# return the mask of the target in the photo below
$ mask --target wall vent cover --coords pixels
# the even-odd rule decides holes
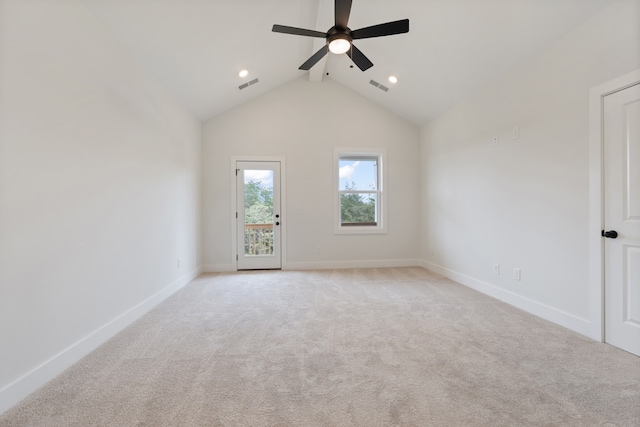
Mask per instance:
[[[259,82],[258,78],[255,79],[250,81],[239,86],[239,89],[242,90],[246,88]]]
[[[370,84],[376,87],[385,92],[386,92],[390,89],[389,88],[373,80],[370,80]]]

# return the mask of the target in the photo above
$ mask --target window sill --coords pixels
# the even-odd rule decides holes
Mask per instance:
[[[363,234],[386,234],[387,230],[384,228],[376,226],[362,225],[355,225],[353,226],[342,226],[334,228],[334,234],[354,235]]]

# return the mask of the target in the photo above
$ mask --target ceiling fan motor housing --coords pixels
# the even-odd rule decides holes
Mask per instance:
[[[346,39],[350,42],[352,41],[351,32],[350,28],[345,28],[345,29],[335,26],[333,27],[327,31],[327,41],[330,42],[335,39],[338,38],[342,38]]]

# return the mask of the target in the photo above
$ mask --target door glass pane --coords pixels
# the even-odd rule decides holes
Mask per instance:
[[[244,207],[245,215],[244,221],[245,225],[244,239],[245,243],[245,256],[269,255],[273,255],[273,246],[274,242],[273,229],[274,216],[273,201],[273,180],[274,174],[272,170],[244,170],[244,199],[245,203]]]

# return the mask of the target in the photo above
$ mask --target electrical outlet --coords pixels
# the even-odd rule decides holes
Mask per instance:
[[[493,136],[492,139],[492,143],[494,147],[497,147],[499,144],[499,137],[497,136]]]
[[[496,275],[500,275],[500,265],[498,264],[494,264],[493,270],[495,274]]]
[[[520,268],[514,268],[513,275],[514,280],[517,281],[521,281],[521,272]]]
[[[179,270],[180,266],[180,258],[177,258],[177,267]]]
[[[316,254],[320,254],[321,253],[321,249],[320,246],[316,246],[315,252]]]

